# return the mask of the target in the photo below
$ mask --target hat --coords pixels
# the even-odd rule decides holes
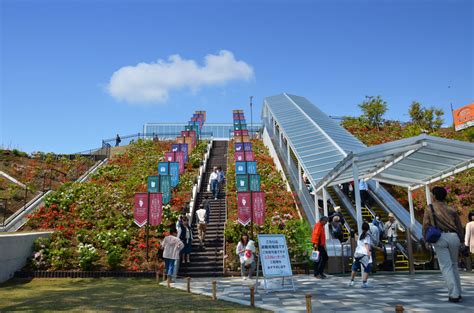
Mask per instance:
[[[335,208],[334,206],[334,211],[336,212],[340,212],[341,210],[340,206],[336,206]]]
[[[393,217],[394,218],[395,217],[393,213],[389,213],[388,216],[389,217]]]

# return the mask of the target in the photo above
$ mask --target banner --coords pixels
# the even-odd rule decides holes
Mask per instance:
[[[255,161],[255,157],[253,152],[249,151],[251,152],[246,151],[245,154],[245,160],[248,161]]]
[[[249,179],[248,175],[236,175],[236,188],[238,192],[244,192],[249,191]]]
[[[179,170],[179,163],[177,162],[169,162],[170,166],[170,170],[169,174],[171,175],[171,185],[172,187],[176,187],[179,183],[179,175],[180,177]]]
[[[245,148],[244,143],[240,142],[239,143],[235,143],[234,148],[235,146],[235,151],[237,152],[244,151]]]
[[[234,131],[245,130],[247,129],[247,125],[245,124],[237,124],[239,125],[234,125]]]
[[[162,200],[163,204],[167,204],[170,202],[171,198],[171,189],[172,191],[171,182],[171,176],[169,175],[160,175],[160,191],[162,194]]]
[[[246,162],[237,162],[235,163],[236,169],[235,168],[236,175],[243,174],[247,174],[247,169]]]
[[[474,102],[453,111],[455,130],[457,131],[474,126]]]
[[[148,193],[136,193],[134,199],[134,221],[137,226],[142,227],[146,224],[147,220],[148,200]]]
[[[249,161],[251,162],[246,162],[247,164],[247,172],[245,173],[250,174],[257,174],[257,163],[254,161]]]
[[[147,181],[147,191],[150,192],[160,192],[159,180],[159,176],[148,176]]]
[[[179,164],[179,170],[180,174],[183,174],[185,170],[184,163],[184,152],[182,151],[174,151],[170,152],[166,152],[165,155],[165,160],[168,162],[178,162]]]
[[[238,218],[238,222],[244,226],[248,225],[250,223],[251,219],[251,208],[250,193],[248,192],[238,192],[237,195]]]
[[[244,129],[240,130],[235,130],[234,132],[234,136],[241,136],[248,135],[248,131],[247,129]]]
[[[150,211],[150,219],[149,224],[152,226],[156,226],[160,224],[161,224],[163,207],[162,194],[160,193],[150,193],[149,195]]]
[[[252,174],[254,175],[248,175],[250,180],[250,182],[249,180],[250,191],[260,191],[261,180],[260,179],[260,175],[256,174]]]
[[[292,277],[292,271],[285,236],[281,234],[258,234],[258,241],[260,256],[264,278],[279,277]]]
[[[242,150],[242,152],[235,152],[234,155],[234,160],[237,161],[245,161],[245,154]]]
[[[254,224],[261,225],[265,224],[264,223],[265,211],[266,202],[265,204],[265,193],[263,192],[252,192],[253,215],[253,220]]]
[[[244,142],[246,143],[243,143],[244,149],[244,151],[248,152],[252,151],[252,143],[248,142]]]
[[[174,152],[179,151],[183,151],[184,153],[184,162],[185,164],[188,160],[188,154],[189,156],[188,149],[188,145],[184,143],[180,143],[182,144],[172,144],[172,151]]]

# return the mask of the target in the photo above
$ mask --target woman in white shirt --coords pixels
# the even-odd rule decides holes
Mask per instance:
[[[247,234],[243,234],[236,248],[236,253],[239,257],[241,268],[241,275],[243,279],[251,278],[253,273],[255,269],[255,260],[254,255],[256,251],[254,242],[251,240],[249,240],[249,236]],[[244,276],[247,269],[248,271],[248,276]]]
[[[362,274],[362,288],[370,288],[371,286],[367,284],[367,281],[372,268],[371,242],[371,238],[369,234],[370,226],[366,221],[362,225],[362,233],[359,237],[357,241],[357,246],[354,254],[352,267],[351,280],[349,286],[355,285],[354,280],[358,270],[361,270]]]

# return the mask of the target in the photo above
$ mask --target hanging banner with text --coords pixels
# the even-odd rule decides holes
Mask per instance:
[[[162,203],[164,204],[168,204],[171,199],[171,176],[169,175],[159,175],[157,176],[148,176],[147,183],[148,188],[148,192],[158,192],[162,193]]]
[[[187,163],[188,161],[188,145],[186,143],[182,143],[180,144],[172,144],[172,150],[173,152],[182,151],[184,152],[184,163]]]
[[[147,220],[148,200],[148,193],[136,193],[134,199],[134,221],[137,226],[142,227],[146,224]]]
[[[264,225],[265,209],[265,193],[263,192],[252,192],[253,217],[253,222],[258,225]]]
[[[292,276],[292,271],[285,236],[281,234],[258,234],[258,242],[261,265],[262,263],[263,274],[265,278],[284,277],[288,277]]]
[[[237,196],[238,218],[238,222],[244,226],[248,225],[250,223],[251,219],[251,209],[250,192],[238,192]]]
[[[171,185],[172,187],[176,187],[179,183],[179,163],[177,162],[159,162],[158,167],[158,174],[161,175],[171,175]]]
[[[160,193],[150,193],[149,197],[150,211],[149,216],[150,214],[150,219],[149,224],[152,226],[156,226],[161,224],[163,207],[162,194]]]
[[[245,174],[243,175],[236,175],[236,185],[237,191],[243,192],[250,191],[260,191],[260,175],[256,174],[248,175],[249,174]]]
[[[184,158],[184,152],[182,151],[175,151],[177,152],[171,151],[173,152],[166,152],[165,154],[165,158],[167,162],[178,162],[179,164],[179,170],[180,174],[183,174],[185,170],[184,163],[185,163]]]

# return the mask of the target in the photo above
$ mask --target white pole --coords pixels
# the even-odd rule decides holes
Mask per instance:
[[[362,219],[361,204],[361,200],[359,186],[358,168],[356,163],[353,159],[352,164],[353,176],[354,184],[354,188],[356,207],[356,217],[358,230],[358,234],[362,234]]]
[[[413,228],[415,224],[415,218],[414,211],[413,200],[412,193],[409,187],[408,189],[408,199],[409,203],[410,221],[410,229],[414,229]]]
[[[326,188],[323,188],[323,208],[324,216],[328,217],[328,212],[327,197],[327,192]],[[329,226],[330,225],[326,224],[325,227],[326,238],[329,239]]]
[[[298,173],[299,185],[299,189],[301,192],[303,187],[302,172],[301,163],[302,162],[298,161]]]
[[[320,217],[319,207],[318,200],[318,195],[316,191],[315,192],[315,222],[317,223],[319,221]]]
[[[290,152],[290,148],[288,140],[287,141],[287,162],[289,167],[291,167],[291,164],[290,160],[291,162]]]
[[[425,192],[427,204],[429,206],[431,204],[432,204],[431,194],[428,183],[426,186],[425,184]]]

